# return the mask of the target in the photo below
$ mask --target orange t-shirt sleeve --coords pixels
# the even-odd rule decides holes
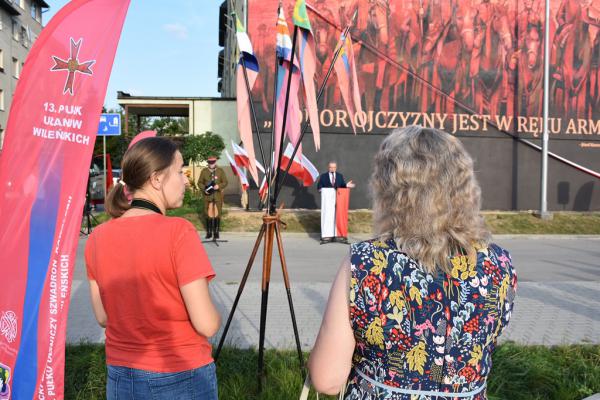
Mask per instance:
[[[205,278],[210,281],[215,277],[215,273],[209,260],[205,250],[193,225],[186,226],[179,240],[175,246],[174,258],[175,270],[179,287],[198,279]]]
[[[95,249],[94,242],[95,244],[94,236],[89,236],[86,244],[84,253],[87,273],[88,280],[94,281],[96,280],[95,275],[94,261],[95,259]]]

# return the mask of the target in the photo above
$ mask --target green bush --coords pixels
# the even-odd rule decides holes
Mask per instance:
[[[186,208],[191,208],[195,212],[199,214],[203,214],[204,210],[204,201],[202,196],[197,192],[191,191],[193,190],[187,189],[184,196],[183,206]]]

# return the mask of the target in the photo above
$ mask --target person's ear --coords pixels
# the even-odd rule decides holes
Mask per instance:
[[[156,190],[161,190],[164,176],[156,171],[151,174],[150,181],[151,186]]]

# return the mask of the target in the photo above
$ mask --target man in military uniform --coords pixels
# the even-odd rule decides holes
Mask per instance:
[[[198,186],[201,190],[204,198],[204,208],[206,216],[206,239],[212,239],[214,234],[214,239],[219,239],[220,221],[220,216],[222,211],[223,199],[223,192],[228,183],[224,170],[216,165],[217,160],[217,156],[208,156],[208,167],[202,170],[198,182]]]

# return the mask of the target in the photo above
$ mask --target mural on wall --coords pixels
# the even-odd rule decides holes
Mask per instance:
[[[501,135],[500,130],[531,139],[541,135],[542,123],[544,0],[345,0],[335,1],[315,0],[309,4],[309,15],[316,41],[318,63],[316,81],[319,86],[328,68],[341,31],[357,11],[357,17],[351,30],[362,95],[363,119],[348,115],[333,74],[326,88],[320,108],[321,129],[325,132],[352,132],[351,117],[356,122],[364,119],[364,132],[379,133],[410,124],[437,127],[459,135]],[[600,141],[600,0],[551,0],[550,116],[549,125],[551,138]],[[253,90],[262,129],[270,129],[278,0],[248,0],[249,32],[262,71]],[[294,1],[284,1],[285,14],[291,29]],[[600,143],[589,143],[589,147],[600,147]]]

